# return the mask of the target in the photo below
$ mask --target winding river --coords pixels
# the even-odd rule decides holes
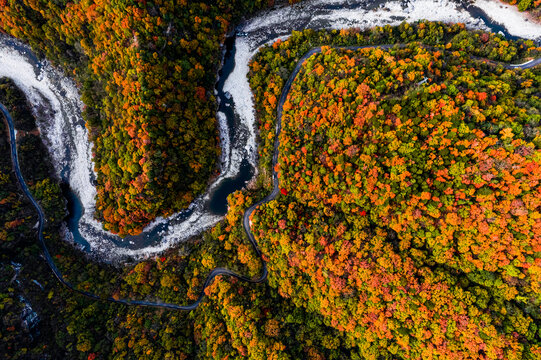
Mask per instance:
[[[139,235],[121,238],[103,230],[100,223],[94,219],[95,175],[92,160],[92,145],[89,141],[81,114],[82,105],[75,84],[54,69],[45,61],[37,59],[28,47],[13,39],[0,36],[0,75],[12,78],[28,97],[33,107],[43,139],[52,157],[56,172],[62,183],[68,201],[69,215],[63,237],[77,243],[91,254],[105,261],[112,262],[152,256],[211,227],[221,220],[227,211],[227,195],[246,186],[256,176],[257,152],[254,106],[247,78],[249,61],[260,47],[279,38],[287,38],[293,30],[356,27],[363,29],[379,25],[397,25],[404,21],[411,22],[422,19],[447,22],[463,22],[469,28],[501,32],[507,37],[525,37],[541,40],[541,26],[526,22],[519,24],[511,22],[499,24],[491,20],[494,10],[485,11],[475,4],[499,3],[491,0],[475,0],[473,6],[466,0],[418,0],[396,1],[368,0],[308,0],[292,6],[284,6],[264,11],[239,25],[233,35],[226,40],[215,92],[219,105],[217,116],[222,148],[220,175],[209,186],[206,193],[195,200],[188,209],[166,219],[158,218]],[[506,10],[514,18],[524,15]]]
[[[244,215],[244,225],[245,231],[256,252],[262,263],[262,273],[258,279],[252,279],[225,268],[214,268],[207,277],[200,292],[198,299],[194,302],[185,306],[169,303],[124,299],[116,299],[112,297],[103,298],[96,294],[91,292],[78,289],[72,283],[65,279],[63,275],[56,265],[49,251],[45,241],[43,232],[46,221],[45,215],[41,206],[31,193],[22,175],[19,165],[15,132],[13,120],[9,112],[5,106],[0,103],[0,110],[3,114],[9,129],[9,134],[11,157],[15,174],[18,182],[21,187],[24,194],[29,200],[38,213],[38,239],[45,259],[58,281],[71,290],[95,300],[104,300],[115,303],[127,305],[146,306],[179,310],[192,310],[196,308],[204,298],[204,291],[212,282],[215,277],[219,275],[225,275],[234,277],[246,282],[255,283],[263,282],[267,276],[267,270],[266,263],[262,260],[261,252],[250,229],[249,221],[249,217],[256,207],[263,203],[275,199],[271,195],[249,208]],[[275,188],[277,188],[277,177],[275,177],[276,181]]]
[[[46,220],[44,213],[38,202],[32,195],[22,175],[18,160],[15,132],[13,121],[9,112],[4,105],[0,103],[0,109],[3,114],[9,129],[11,154],[14,171],[23,192],[37,211],[39,224],[38,231],[38,238],[44,257],[58,281],[73,291],[95,300],[104,300],[125,305],[144,306],[181,310],[193,310],[200,304],[205,295],[205,290],[212,282],[215,277],[219,275],[230,276],[249,283],[259,283],[265,281],[268,274],[267,265],[263,258],[257,242],[251,230],[250,217],[254,210],[259,206],[274,200],[279,194],[279,182],[278,175],[275,169],[278,162],[279,152],[279,135],[281,131],[281,125],[283,105],[287,98],[293,82],[307,59],[313,55],[321,52],[321,47],[316,47],[307,52],[299,61],[283,87],[277,108],[274,149],[272,160],[272,168],[273,190],[266,197],[249,207],[243,215],[243,225],[246,235],[262,264],[261,275],[256,278],[250,278],[226,268],[215,268],[208,275],[196,301],[187,305],[181,305],[156,301],[133,300],[127,299],[103,298],[91,292],[80,290],[64,278],[51,256],[44,240],[43,231]],[[517,65],[493,62],[486,59],[477,59],[496,64],[500,64],[509,69],[525,69],[541,64],[541,58]],[[392,45],[366,46],[334,47],[338,49],[351,50],[357,50],[365,48],[375,48],[388,49],[394,46],[405,46],[404,44]]]

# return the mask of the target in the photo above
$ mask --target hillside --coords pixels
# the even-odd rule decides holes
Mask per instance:
[[[496,58],[509,56],[500,50],[513,52],[514,46],[497,49],[498,40],[479,33],[469,38],[484,44],[466,52],[465,34],[458,33],[437,50],[419,44],[385,50],[371,48],[353,52],[323,47],[321,52],[306,59],[283,106],[278,165],[281,194],[277,201],[261,206],[252,218],[258,238],[269,262],[269,284],[297,305],[324,315],[326,325],[336,327],[360,347],[365,358],[375,354],[416,358],[439,355],[447,358],[502,354],[503,358],[535,356],[539,351],[537,327],[540,317],[540,203],[539,70],[512,71],[471,58],[473,54],[488,54]],[[325,34],[306,31],[266,49],[252,63],[252,85],[257,95],[264,160],[272,151],[274,120],[285,78],[282,69],[295,65],[306,43],[325,38]],[[431,35],[455,32],[431,23],[414,27],[402,26],[412,37],[431,42]],[[364,44],[365,35],[350,31],[325,41],[340,45]],[[405,37],[389,28],[388,39]],[[375,43],[390,43],[383,38]]]
[[[276,121],[281,120],[278,152],[279,198],[256,208],[250,223],[269,269],[268,282],[253,285],[228,277],[219,277],[204,290],[204,302],[191,313],[95,301],[66,290],[45,266],[34,238],[32,213],[23,200],[15,185],[0,194],[14,211],[1,218],[4,224],[24,217],[18,251],[2,252],[0,270],[2,318],[0,353],[4,358],[137,359],[399,359],[415,358],[538,359],[541,355],[539,274],[541,269],[539,181],[540,147],[540,68],[511,70],[496,62],[518,62],[540,54],[531,41],[508,41],[497,35],[463,30],[463,26],[426,22],[359,30],[294,32],[287,40],[262,48],[251,63],[250,81],[255,96],[261,146],[259,176],[250,188],[229,195],[226,219],[190,243],[179,245],[154,258],[114,268],[88,258],[61,239],[58,228],[49,228],[46,240],[58,268],[77,287],[105,297],[185,304],[197,299],[208,273],[220,266],[254,278],[261,273],[261,262],[246,238],[242,222],[245,209],[270,192]],[[42,335],[33,342],[19,321],[22,294],[40,314]],[[30,120],[22,98],[8,104],[19,128]],[[307,51],[321,47],[300,66],[282,105],[280,100],[286,83]],[[15,184],[6,160],[0,166],[5,183]],[[365,49],[345,50],[338,46],[369,46]],[[0,151],[8,153],[7,141],[0,140]]]
[[[504,352],[517,340],[496,329],[505,322],[516,325],[508,329],[537,342],[535,324],[540,312],[524,313],[510,299],[531,307],[540,300],[538,255],[541,248],[539,210],[541,194],[539,164],[539,136],[534,136],[535,128],[528,129],[538,112],[539,99],[527,101],[538,85],[533,74],[527,72],[519,76],[476,63],[463,55],[429,51],[418,48],[399,50],[365,49],[356,53],[324,48],[321,54],[308,59],[294,84],[283,109],[279,170],[282,195],[278,201],[262,206],[253,220],[265,253],[269,254],[270,284],[298,305],[319,311],[326,319],[326,323],[344,332],[368,353],[389,353],[412,357],[459,354],[473,356],[480,351],[490,354]],[[476,332],[476,347],[461,331]],[[431,81],[419,86],[425,76]],[[500,311],[507,304],[512,311]]]
[[[158,216],[167,216],[188,206],[195,197],[203,192],[211,176],[216,174],[219,149],[213,90],[220,58],[220,48],[231,21],[267,5],[267,1],[187,2],[160,1],[155,3],[138,1],[109,2],[101,1],[24,1],[0,2],[0,29],[29,43],[35,51],[64,68],[67,74],[74,76],[81,88],[85,109],[84,114],[92,143],[97,180],[96,215],[108,230],[122,235],[139,233],[145,225]]]

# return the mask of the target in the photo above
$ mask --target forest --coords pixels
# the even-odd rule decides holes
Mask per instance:
[[[137,234],[156,216],[167,216],[188,206],[195,197],[203,192],[212,176],[217,176],[217,161],[220,151],[215,114],[216,103],[213,93],[222,45],[231,22],[268,4],[267,0],[203,1],[198,2],[162,0],[152,1],[66,1],[25,0],[19,1],[2,0],[0,4],[0,30],[25,41],[38,53],[60,66],[78,82],[85,106],[84,115],[94,148],[93,153],[97,182],[96,216],[103,222],[104,228],[120,235]]]
[[[421,23],[416,26],[402,24],[399,28],[383,27],[366,34],[355,29],[332,33],[306,30],[261,51],[252,64],[251,81],[259,111],[263,163],[269,167],[273,146],[277,102],[286,79],[283,69],[292,69],[307,50],[321,42],[338,46],[416,42],[389,50],[367,49],[355,52],[326,48],[306,61],[284,104],[280,140],[279,176],[282,197],[259,208],[252,220],[264,253],[268,254],[269,284],[300,307],[322,314],[327,324],[347,334],[347,338],[361,348],[362,358],[375,358],[384,354],[408,358],[539,358],[540,280],[541,260],[539,162],[540,133],[539,70],[513,71],[471,58],[472,54],[494,60],[513,61],[540,51],[529,44],[513,44],[496,35],[466,32],[458,25],[444,27],[434,23]]]
[[[158,257],[114,267],[95,261],[61,239],[61,220],[65,207],[49,165],[38,178],[25,178],[52,216],[47,232],[47,242],[59,268],[76,286],[107,296],[159,300],[185,304],[195,299],[207,273],[219,265],[253,276],[260,273],[260,264],[242,230],[242,214],[247,207],[267,194],[277,107],[283,85],[302,56],[314,46],[328,46],[307,60],[294,82],[283,109],[279,164],[280,198],[257,209],[252,218],[253,228],[269,268],[269,281],[257,286],[219,277],[206,291],[207,297],[197,310],[187,313],[95,302],[70,292],[57,283],[42,258],[35,237],[35,215],[18,190],[8,157],[0,157],[2,219],[6,236],[2,240],[0,287],[0,357],[18,359],[47,358],[60,359],[381,359],[441,358],[452,359],[539,359],[541,355],[540,302],[541,247],[540,230],[540,69],[510,70],[474,57],[514,63],[541,54],[531,41],[509,41],[496,34],[466,31],[463,25],[424,22],[366,30],[321,31],[305,30],[262,49],[251,63],[250,82],[255,96],[260,136],[260,175],[254,187],[230,195],[228,213],[223,221],[197,239],[170,249]],[[21,133],[20,158],[45,164],[49,161],[25,156],[26,151],[35,154],[40,141],[22,142],[35,127],[26,103],[11,85],[1,82],[0,101],[9,108]],[[19,318],[23,305],[18,296],[26,298],[40,315],[39,334],[24,327]],[[390,49],[339,50],[330,46],[394,44],[404,44]],[[4,125],[1,121],[0,152],[9,153]],[[39,197],[37,184],[46,180],[55,188]]]
[[[329,324],[344,332],[369,354],[400,353],[415,358],[460,353],[472,357],[480,351],[490,354],[517,355],[518,342],[510,333],[514,332],[528,340],[538,340],[536,323],[539,319],[539,264],[535,261],[541,249],[539,210],[541,195],[539,184],[539,138],[524,130],[533,120],[527,110],[539,109],[539,101],[519,107],[537,87],[533,73],[526,73],[513,81],[526,89],[511,89],[503,71],[494,77],[491,66],[474,66],[468,56],[427,51],[420,47],[387,51],[373,49],[346,53],[325,48],[322,54],[308,59],[284,106],[279,171],[284,196],[275,202],[264,205],[254,218],[264,251],[269,254],[270,282],[296,304],[320,312]],[[517,304],[512,303],[503,311],[510,300],[533,309],[516,317]],[[508,333],[499,334],[496,327],[507,323]],[[431,79],[429,86],[417,85],[426,75]],[[479,335],[474,339],[465,336],[465,331]],[[475,78],[478,86],[469,89]]]

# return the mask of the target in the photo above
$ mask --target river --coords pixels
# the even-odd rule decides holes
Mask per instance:
[[[220,161],[220,176],[213,181],[206,192],[192,203],[189,208],[166,219],[158,219],[148,226],[141,235],[121,238],[101,229],[101,225],[93,218],[95,189],[95,175],[91,160],[91,146],[81,115],[82,105],[75,85],[46,62],[38,60],[26,46],[12,38],[0,37],[0,76],[10,76],[28,97],[38,118],[38,125],[53,159],[57,174],[63,184],[69,210],[64,236],[76,242],[82,248],[107,261],[152,256],[215,225],[227,211],[226,195],[246,186],[255,174],[257,145],[253,101],[247,79],[248,63],[259,47],[276,39],[288,37],[292,30],[357,27],[362,28],[422,19],[465,23],[468,28],[500,31],[507,37],[525,36],[524,32],[514,30],[516,24],[501,24],[493,22],[487,13],[474,6],[466,7],[464,2],[445,0],[430,1],[420,0],[387,2],[377,1],[320,0],[304,2],[290,7],[281,7],[262,12],[239,25],[236,30],[225,42],[222,61],[214,93],[219,101],[217,119],[220,131],[222,154]],[[527,36],[533,39],[541,39],[541,26],[529,23],[530,31]]]

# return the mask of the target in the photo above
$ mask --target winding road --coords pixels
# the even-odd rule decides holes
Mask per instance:
[[[212,282],[216,276],[227,275],[249,283],[260,283],[265,281],[268,274],[267,265],[263,258],[257,242],[251,230],[250,216],[257,207],[276,199],[279,193],[279,184],[278,175],[274,168],[278,162],[279,148],[279,135],[281,131],[281,125],[283,106],[292,84],[305,61],[314,54],[321,52],[322,47],[317,47],[308,51],[299,61],[284,86],[278,103],[275,136],[274,150],[272,162],[273,191],[263,199],[250,206],[243,215],[243,225],[246,235],[262,264],[262,268],[260,276],[256,278],[250,278],[226,268],[215,268],[210,272],[205,281],[197,299],[193,303],[186,305],[181,305],[156,301],[131,300],[127,299],[116,299],[112,297],[103,298],[93,293],[77,289],[72,283],[66,280],[56,265],[50,254],[44,239],[43,229],[46,222],[46,218],[40,205],[31,193],[22,175],[19,164],[18,159],[14,126],[12,117],[6,107],[0,103],[0,109],[4,115],[9,129],[12,162],[17,179],[25,195],[30,201],[37,211],[39,224],[38,231],[38,238],[46,261],[59,282],[71,290],[92,299],[127,305],[142,306],[180,310],[195,310],[202,301],[205,295],[205,290]],[[533,67],[541,64],[541,58],[532,60],[522,64],[507,64],[471,56],[475,59],[501,65],[509,69],[524,69]],[[349,47],[331,47],[335,49],[356,50],[367,48],[375,48],[388,49],[395,46],[404,47],[406,44],[353,46]]]

